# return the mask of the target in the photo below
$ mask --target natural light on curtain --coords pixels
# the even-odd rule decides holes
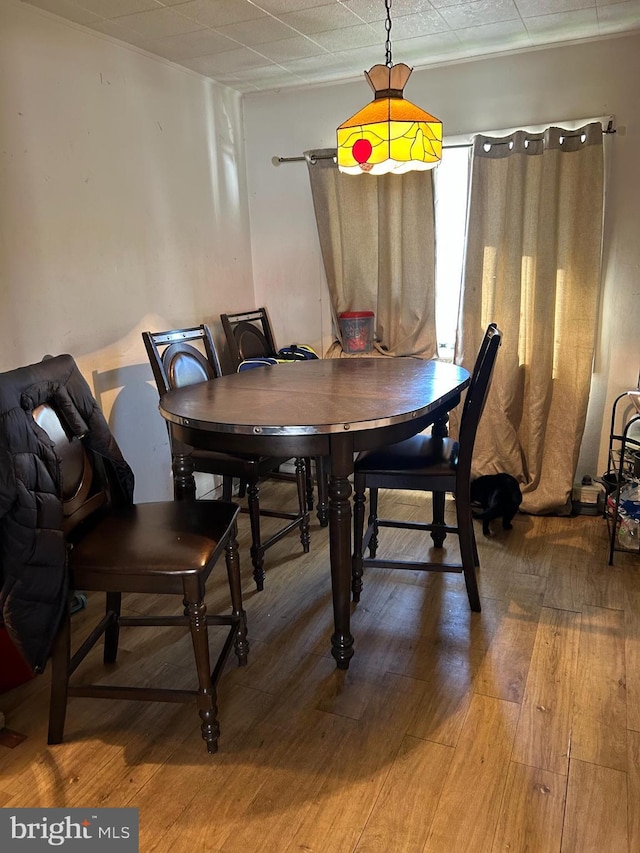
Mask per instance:
[[[455,355],[456,362],[471,366],[485,326],[495,320],[504,334],[488,400],[479,429],[474,456],[474,474],[505,472],[517,476],[522,486],[524,512],[565,514],[571,509],[571,494],[586,416],[599,306],[604,187],[603,132],[599,121],[574,131],[552,127],[536,135],[521,130],[506,138],[475,137],[473,149],[464,273]]]
[[[338,315],[343,312],[369,310],[375,313],[376,338],[375,347],[379,355],[433,357],[437,355],[435,316],[435,241],[433,180],[431,171],[412,171],[402,175],[386,174],[359,180],[339,172],[331,158],[322,151],[306,153],[317,226],[336,330],[339,336]]]
[[[463,263],[469,183],[469,175],[472,146],[468,136],[445,137],[441,164],[434,171],[436,246],[436,322],[439,357],[448,361],[452,358],[455,342]],[[557,122],[571,132],[595,120],[607,125],[609,117]],[[482,133],[484,137],[503,138],[515,132],[518,128],[500,129],[484,129]],[[528,133],[538,133],[546,130],[546,125],[532,125],[525,128]],[[529,267],[534,260],[530,257],[522,257],[523,267]],[[487,252],[495,251],[494,247],[487,247]],[[527,312],[523,310],[523,322]],[[490,262],[485,268],[491,269]],[[523,280],[527,280],[527,275],[523,275]],[[526,334],[523,329],[521,339]]]

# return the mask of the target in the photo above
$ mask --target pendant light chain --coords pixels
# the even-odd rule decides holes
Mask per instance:
[[[442,159],[442,122],[419,107],[404,99],[403,89],[413,70],[404,63],[393,65],[391,39],[391,8],[393,0],[384,0],[386,40],[385,47],[385,64],[377,63],[364,74],[375,95],[373,101],[341,124],[337,130],[337,165],[340,172],[353,175],[370,174],[374,176],[392,173],[399,174],[415,170],[427,170],[436,166]]]
[[[392,59],[392,55],[391,40],[390,36],[392,23],[391,20],[391,0],[385,0],[386,17],[385,26],[386,32],[387,34],[385,48],[386,46],[386,66],[391,68],[393,64]]]

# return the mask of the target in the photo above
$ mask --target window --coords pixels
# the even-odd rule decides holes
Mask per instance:
[[[458,307],[462,276],[469,174],[470,147],[465,144],[458,147],[449,147],[444,150],[442,160],[434,173],[435,199],[436,258],[436,325],[438,340],[438,354],[441,359],[452,360],[454,352]]]

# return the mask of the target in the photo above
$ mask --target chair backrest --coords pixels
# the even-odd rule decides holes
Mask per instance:
[[[222,369],[209,327],[203,324],[197,327],[153,333],[149,331],[143,332],[142,336],[151,365],[154,377],[161,397],[169,390],[209,380],[222,375]]]
[[[80,439],[67,433],[57,412],[51,405],[46,403],[37,407],[33,412],[33,418],[50,439],[60,463],[61,497],[64,517],[63,530],[67,537],[83,522],[96,512],[110,504],[107,480],[100,466],[94,463],[91,456],[85,449]]]
[[[460,425],[459,436],[459,443],[458,472],[466,470],[470,474],[473,448],[480,420],[487,398],[498,350],[501,344],[502,334],[495,323],[491,323],[486,331],[478,353],[466,394]]]
[[[274,336],[266,309],[264,307],[255,310],[230,314],[221,314],[220,317],[232,361],[235,369],[243,360],[259,357],[274,357],[278,354]]]

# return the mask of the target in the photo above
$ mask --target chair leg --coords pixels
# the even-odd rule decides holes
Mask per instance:
[[[359,602],[362,588],[363,564],[363,545],[365,502],[365,479],[356,475],[354,479],[353,512],[353,537],[354,549],[352,559],[352,598],[353,602]]]
[[[111,620],[105,630],[103,660],[105,664],[115,663],[117,656],[119,637],[119,621],[121,610],[121,593],[117,592],[108,592],[106,595],[106,610],[107,614],[111,614]]]
[[[247,484],[247,494],[248,508],[252,538],[252,543],[250,551],[253,567],[253,575],[256,585],[258,591],[262,591],[264,587],[265,572],[264,571],[264,549],[261,543],[261,533],[259,495],[259,487],[257,482],[251,482]]]
[[[474,566],[478,569],[480,566],[480,562],[477,548],[477,544],[475,534],[475,527],[472,527],[472,540],[474,560]]]
[[[202,736],[206,743],[208,752],[214,754],[217,750],[217,743],[220,732],[219,723],[217,719],[217,701],[216,690],[211,678],[207,623],[206,618],[206,606],[202,600],[192,600],[190,595],[186,594],[189,623],[196,665],[198,680],[198,690],[197,703],[200,717],[202,721],[201,726]]]
[[[237,536],[237,528],[235,528],[225,548],[225,559],[232,605],[232,617],[239,619],[234,644],[235,653],[240,666],[246,665],[249,648],[247,637],[246,615],[242,603],[242,595]]]
[[[369,491],[369,509],[368,526],[372,527],[372,534],[369,543],[369,554],[371,558],[375,558],[377,552],[379,536],[378,513],[378,489],[371,488]]]
[[[464,494],[456,494],[456,514],[462,566],[471,610],[475,612],[481,612],[481,607],[475,570],[478,560],[470,501]]]
[[[445,521],[445,498],[446,496],[444,492],[432,492],[432,506],[433,516],[432,521],[434,528],[431,532],[431,537],[436,548],[442,548],[446,537],[446,533],[444,529]]]
[[[69,670],[71,646],[70,637],[70,613],[67,605],[61,623],[53,644],[52,655],[52,665],[48,737],[48,744],[58,744],[62,742],[65,722],[68,697]]]
[[[310,456],[304,458],[306,491],[306,504],[309,512],[313,511],[314,505],[314,481]]]
[[[317,517],[321,527],[327,527],[329,523],[328,502],[328,482],[327,459],[319,456],[315,458],[316,472],[316,478],[318,494]]]
[[[309,517],[307,509],[307,470],[304,458],[298,457],[295,461],[295,473],[298,496],[298,502],[300,518],[300,539],[304,553],[308,553],[310,546]]]
[[[232,501],[233,485],[233,478],[229,476],[223,476],[223,481],[222,500],[228,502]]]
[[[194,465],[192,456],[188,454],[174,454],[172,460],[172,467],[174,490],[174,499],[179,500],[186,499],[195,500],[196,496],[196,485],[194,475]]]

